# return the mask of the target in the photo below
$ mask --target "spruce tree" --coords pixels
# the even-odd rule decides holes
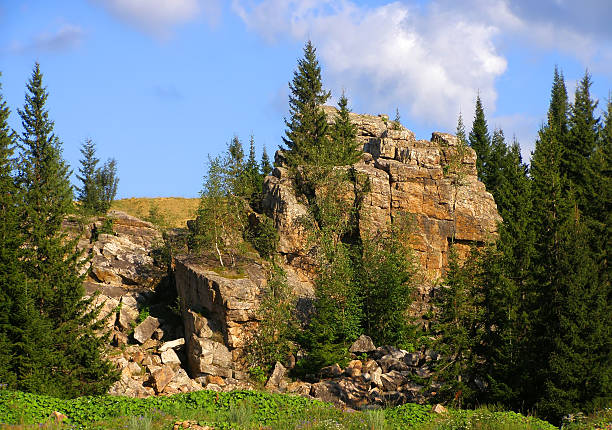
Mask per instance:
[[[15,344],[18,357],[15,366],[19,389],[65,397],[86,394],[97,394],[105,392],[116,376],[111,370],[111,364],[100,357],[105,341],[94,333],[101,327],[101,323],[93,323],[97,313],[88,311],[92,300],[84,300],[83,275],[79,274],[84,263],[76,247],[76,240],[68,240],[61,230],[62,221],[72,208],[72,189],[70,185],[68,168],[61,156],[61,143],[53,132],[54,124],[49,118],[45,104],[48,94],[42,83],[42,74],[37,63],[27,86],[26,100],[23,110],[19,110],[24,130],[20,138],[19,181],[21,192],[21,226],[24,237],[21,260],[26,286],[14,315],[20,320],[18,338]]]
[[[401,118],[400,115],[399,110],[397,107],[396,110],[395,117],[393,121],[392,128],[394,130],[400,130],[401,128],[401,121],[400,123]]]
[[[339,110],[336,115],[330,131],[330,143],[326,157],[332,165],[346,165],[353,164],[359,160],[360,156],[358,149],[358,143],[356,139],[356,127],[350,120],[347,97],[343,94],[340,99],[338,104]]]
[[[575,90],[575,102],[571,105],[568,123],[569,131],[568,137],[565,142],[563,156],[561,164],[561,173],[568,178],[568,184],[576,194],[580,208],[583,212],[591,198],[597,198],[593,194],[594,181],[596,181],[590,160],[596,148],[599,129],[599,118],[595,117],[597,102],[592,100],[590,95],[591,79],[587,71]]]
[[[434,348],[442,356],[433,366],[434,380],[441,385],[437,395],[440,400],[447,401],[454,399],[456,407],[473,406],[478,398],[478,382],[480,357],[482,338],[482,317],[483,309],[481,305],[482,295],[478,287],[479,269],[476,256],[471,256],[462,267],[455,247],[451,245],[447,271],[444,283],[435,294],[434,299],[436,314],[431,326],[431,332],[435,337]]]
[[[458,116],[458,118],[456,130],[456,135],[460,142],[460,144],[462,143],[467,144],[468,142],[466,134],[465,126],[462,117],[462,113],[460,112]]]
[[[587,220],[581,219],[579,206],[571,180],[564,169],[567,144],[566,99],[563,79],[556,70],[547,124],[541,129],[531,163],[532,190],[532,218],[535,229],[535,243],[531,277],[531,288],[527,297],[533,329],[530,334],[529,369],[535,389],[526,400],[535,404],[548,417],[558,422],[562,415],[580,410],[590,410],[600,402],[609,401],[611,393],[610,378],[611,337],[610,330],[609,286],[602,282],[601,273],[597,268],[592,247],[593,233]]]
[[[22,242],[22,236],[20,232],[20,223],[17,210],[18,198],[18,192],[13,175],[14,167],[13,155],[16,144],[15,134],[8,125],[10,111],[0,92],[0,220],[0,283],[0,345],[0,380],[12,389],[16,388],[16,374],[14,370],[14,359],[15,351],[13,345],[16,339],[16,331],[14,313],[15,306],[22,297],[20,297],[25,288],[25,280],[21,272],[19,255]]]
[[[246,171],[249,178],[251,193],[252,194],[261,192],[261,188],[263,181],[263,176],[259,173],[259,168],[256,157],[254,137],[252,134],[249,141],[249,154],[245,166]]]
[[[285,119],[286,135],[283,140],[288,150],[286,154],[287,160],[291,166],[295,166],[304,164],[317,165],[325,164],[325,159],[320,156],[325,153],[328,144],[326,115],[321,107],[330,97],[330,92],[323,89],[320,66],[316,57],[316,50],[309,39],[304,48],[304,58],[298,60],[298,67],[294,74],[293,80],[289,84],[290,93],[289,100],[289,110],[290,116],[289,120]]]
[[[80,175],[76,176],[82,183],[82,187],[77,189],[78,193],[77,198],[81,204],[84,212],[93,214],[99,209],[100,191],[96,179],[98,159],[96,155],[95,145],[91,139],[87,139],[83,144],[80,150],[83,157],[80,161],[81,166],[79,170]]]
[[[263,177],[267,176],[268,175],[272,172],[272,167],[266,148],[265,144],[262,152],[262,156],[260,164],[260,170]]]
[[[478,94],[476,101],[474,121],[469,136],[469,144],[475,151],[477,155],[476,165],[479,179],[487,185],[485,169],[490,157],[491,143],[484,112],[484,111],[480,97]]]
[[[487,402],[501,403],[514,408],[520,408],[523,397],[522,392],[530,384],[523,361],[526,356],[525,349],[530,327],[529,309],[525,307],[524,298],[528,291],[527,285],[530,278],[530,269],[534,243],[532,224],[530,220],[531,209],[530,184],[526,166],[522,163],[519,146],[516,140],[509,149],[503,142],[501,131],[496,131],[493,140],[491,160],[489,167],[489,180],[494,179],[491,191],[503,220],[498,229],[499,235],[496,245],[489,247],[483,252],[482,267],[483,277],[482,282],[484,314],[484,374],[489,385]]]

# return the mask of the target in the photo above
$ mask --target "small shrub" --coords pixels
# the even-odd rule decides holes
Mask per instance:
[[[256,383],[257,385],[262,386],[266,383],[267,379],[267,371],[263,368],[260,366],[255,366],[248,369],[249,377],[250,377],[252,381]]]
[[[261,216],[256,219],[250,218],[250,224],[251,224],[246,232],[246,238],[258,252],[262,258],[267,259],[273,256],[276,251],[279,239],[278,231],[277,230],[272,219],[266,216]]]

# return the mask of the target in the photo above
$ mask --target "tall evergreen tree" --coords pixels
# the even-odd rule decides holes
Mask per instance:
[[[473,406],[478,398],[478,381],[482,336],[482,296],[478,286],[479,270],[476,257],[470,259],[461,267],[455,246],[451,246],[448,267],[444,284],[436,293],[434,300],[437,310],[431,326],[432,333],[436,338],[434,345],[442,358],[433,365],[435,373],[434,380],[442,385],[437,394],[441,400],[448,401],[454,399],[456,407]]]
[[[289,107],[290,119],[285,121],[287,129],[283,140],[288,150],[286,155],[290,165],[312,164],[316,166],[325,162],[321,158],[328,144],[327,129],[327,122],[325,114],[321,108],[330,97],[330,92],[323,89],[320,66],[316,57],[316,50],[309,39],[305,46],[303,59],[298,60],[298,67],[294,74],[293,80],[289,84],[290,93],[289,100]]]
[[[462,118],[462,114],[460,111],[458,118],[456,131],[456,135],[460,142],[467,144],[468,142],[464,123]]]
[[[602,286],[599,272],[596,268],[591,247],[592,233],[587,224],[580,217],[580,211],[568,173],[564,171],[564,155],[567,155],[566,104],[565,88],[562,76],[555,70],[555,75],[547,124],[540,131],[531,163],[532,191],[532,218],[535,229],[535,249],[531,274],[530,304],[532,308],[530,313],[534,329],[530,336],[530,370],[534,386],[541,388],[532,392],[532,398],[524,399],[537,405],[549,418],[558,421],[563,414],[583,409],[591,409],[596,403],[610,398],[610,367],[611,347],[609,302],[609,288]]]
[[[476,165],[479,179],[487,185],[485,176],[486,166],[489,160],[491,148],[491,142],[483,108],[479,93],[476,100],[474,121],[469,136],[469,145],[476,151],[477,157]]]
[[[82,207],[86,212],[95,213],[99,207],[100,191],[96,180],[97,166],[99,160],[96,155],[95,145],[91,139],[87,139],[83,144],[80,150],[83,157],[80,161],[81,165],[77,177],[82,183],[82,187],[77,189],[78,193],[77,198],[81,203]]]
[[[265,144],[262,152],[262,156],[260,164],[260,168],[261,172],[264,177],[268,175],[272,172],[272,165],[269,158]]]
[[[0,92],[0,220],[0,282],[0,344],[0,380],[11,388],[16,388],[16,377],[13,366],[14,354],[13,344],[16,339],[14,325],[14,313],[15,305],[22,299],[21,294],[25,287],[25,280],[20,270],[19,253],[22,243],[22,236],[20,232],[20,224],[17,210],[18,192],[13,176],[14,164],[13,156],[16,143],[15,135],[8,124],[10,111]]]
[[[20,138],[19,182],[22,193],[20,205],[23,210],[21,224],[24,235],[21,262],[27,285],[15,314],[18,320],[18,339],[15,343],[18,360],[14,363],[20,389],[64,397],[105,392],[115,377],[108,362],[100,357],[105,342],[93,332],[102,325],[93,323],[97,312],[88,312],[92,300],[84,300],[83,277],[79,272],[83,263],[75,241],[68,240],[61,230],[61,223],[72,207],[72,189],[70,185],[68,167],[61,157],[61,143],[53,132],[54,123],[49,119],[45,104],[48,94],[42,83],[42,74],[37,63],[27,85],[26,102],[23,110],[19,110],[24,130]]]
[[[522,163],[519,146],[516,140],[509,149],[503,141],[503,135],[500,130],[494,133],[488,178],[492,185],[490,190],[494,196],[498,209],[503,221],[499,227],[499,236],[496,245],[486,249],[482,259],[483,273],[482,286],[485,315],[484,324],[484,374],[489,385],[487,401],[504,404],[516,408],[521,408],[520,401],[523,397],[522,391],[529,386],[529,379],[523,361],[526,356],[524,340],[528,337],[530,324],[529,317],[529,309],[525,307],[524,298],[527,292],[534,243],[532,224],[530,220],[531,210],[530,185],[526,166]]]
[[[593,194],[594,181],[596,181],[590,160],[596,148],[599,129],[599,118],[595,117],[597,102],[592,100],[590,95],[591,79],[589,73],[586,72],[576,89],[574,102],[571,106],[568,124],[569,128],[569,133],[565,143],[561,166],[561,173],[568,178],[568,186],[571,186],[577,197],[580,208],[583,212],[589,202],[590,198],[597,198]]]
[[[328,152],[326,157],[332,165],[348,165],[357,162],[360,157],[360,151],[358,151],[358,143],[356,137],[356,126],[351,122],[349,114],[350,110],[348,107],[348,99],[343,93],[338,104],[339,110],[336,115],[330,131],[330,144],[327,150]]]

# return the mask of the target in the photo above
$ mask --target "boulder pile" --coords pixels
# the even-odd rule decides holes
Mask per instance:
[[[287,371],[281,363],[277,363],[273,373],[265,387],[271,391],[291,393],[315,398],[344,407],[359,409],[374,405],[398,405],[406,403],[425,403],[435,395],[436,385],[426,388],[415,380],[423,380],[431,375],[430,366],[440,357],[430,351],[410,352],[389,346],[385,346],[376,348],[369,337],[362,335],[350,348],[353,358],[344,369],[337,364],[323,368],[317,376],[318,382],[290,382],[287,378]]]

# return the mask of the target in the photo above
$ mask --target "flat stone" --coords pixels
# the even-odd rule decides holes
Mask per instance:
[[[178,365],[179,367],[181,363],[176,353],[173,349],[167,349],[167,350],[161,353],[161,360],[163,364],[174,365]]]
[[[151,338],[152,335],[159,326],[161,324],[157,318],[150,316],[148,316],[144,321],[135,328],[134,333],[134,339],[142,344]]]
[[[166,342],[160,346],[158,350],[159,352],[163,352],[169,349],[174,349],[179,347],[185,344],[185,340],[184,338],[181,338]]]

